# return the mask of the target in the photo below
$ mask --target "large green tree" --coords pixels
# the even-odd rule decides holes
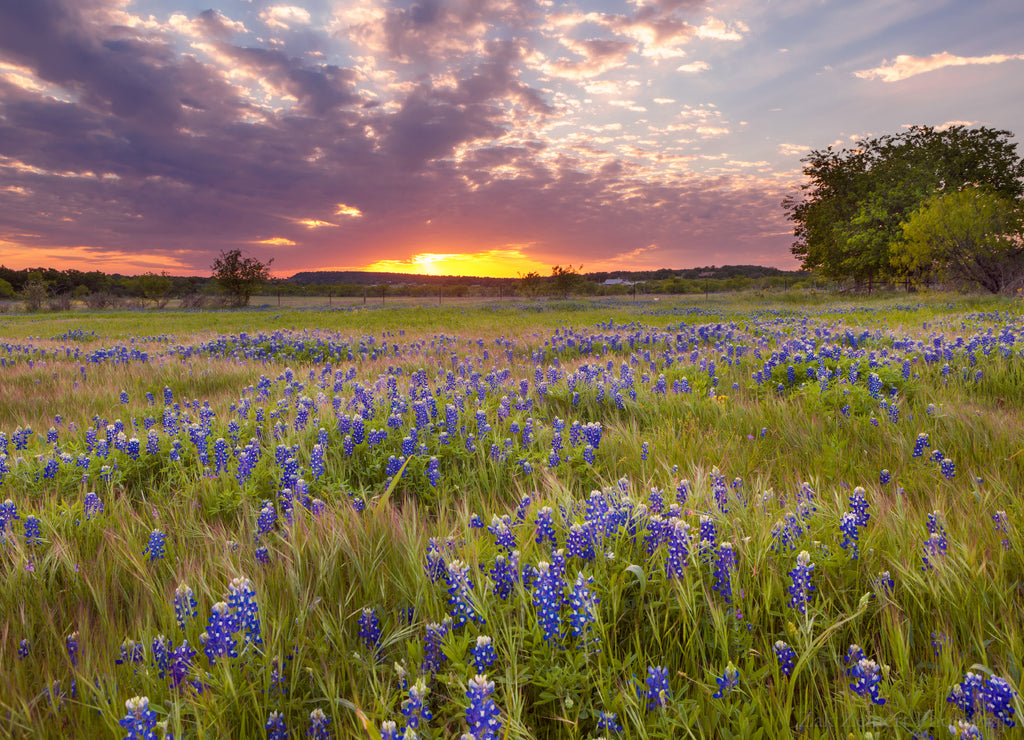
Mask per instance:
[[[894,243],[892,249],[893,260],[909,272],[934,273],[941,277],[977,284],[993,293],[999,293],[1017,287],[1024,277],[1024,236],[1022,232],[1022,207],[1012,199],[982,187],[966,187],[960,190],[937,193],[931,197],[903,223],[902,239]]]
[[[891,245],[902,238],[903,224],[933,193],[979,185],[1012,200],[1024,197],[1024,162],[1017,155],[1011,132],[981,127],[954,126],[944,130],[917,125],[899,134],[860,139],[851,148],[815,150],[803,158],[805,180],[798,193],[783,200],[796,239],[791,250],[805,269],[819,269],[827,278],[863,281],[885,279],[894,274]]]

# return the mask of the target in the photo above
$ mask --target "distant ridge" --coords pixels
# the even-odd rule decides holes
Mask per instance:
[[[442,276],[383,272],[351,271],[302,271],[291,276],[287,281],[301,285],[321,284],[380,285],[402,285],[457,284],[493,286],[518,282],[519,278],[503,278],[476,276]],[[704,273],[713,273],[713,278],[722,279],[737,277],[754,278],[796,276],[800,274],[799,270],[782,270],[778,268],[753,265],[729,265],[678,269],[661,268],[657,270],[635,271],[614,271],[581,273],[583,279],[594,282],[603,282],[609,279],[618,279],[632,281],[663,280],[675,278],[690,279],[710,277]]]

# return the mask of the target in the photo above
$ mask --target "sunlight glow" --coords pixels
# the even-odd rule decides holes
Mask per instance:
[[[493,277],[517,277],[528,272],[534,271],[547,275],[550,271],[550,265],[536,261],[523,255],[521,248],[510,248],[471,253],[444,253],[426,252],[417,254],[406,260],[381,260],[365,266],[362,270],[411,274]]]

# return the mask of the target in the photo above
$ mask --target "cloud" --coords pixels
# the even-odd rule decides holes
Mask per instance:
[[[737,41],[742,40],[743,34],[749,32],[749,28],[743,23],[738,21],[728,24],[721,20],[712,17],[707,19],[703,24],[696,28],[696,34],[698,38],[726,41]]]
[[[295,25],[308,25],[312,19],[308,10],[298,6],[270,6],[260,12],[260,17],[269,28],[288,30]]]
[[[333,265],[360,266],[382,259],[409,260],[415,255],[511,255],[509,244],[530,264],[599,263],[658,244],[657,258],[668,265],[727,261],[722,250],[772,251],[789,261],[786,239],[773,235],[787,227],[777,205],[789,185],[768,175],[721,172],[702,179],[692,167],[731,165],[726,160],[700,160],[662,120],[651,134],[646,120],[614,119],[619,105],[638,113],[647,105],[646,84],[624,68],[652,44],[669,51],[694,34],[686,14],[703,11],[694,3],[663,2],[566,26],[570,40],[560,49],[578,69],[607,67],[608,80],[583,76],[586,85],[538,81],[536,71],[556,42],[535,30],[538,7],[525,0],[399,1],[382,9],[352,4],[333,36],[311,24],[279,43],[250,36],[245,25],[213,10],[167,22],[123,24],[123,0],[44,0],[0,4],[0,237],[13,245],[4,254],[43,255],[61,265],[87,264],[89,255],[101,255],[108,270],[154,264],[207,275],[213,256],[241,244],[260,258],[273,256],[281,273]],[[692,138],[720,136],[731,125],[716,107],[660,108]],[[587,94],[606,94],[613,100],[594,119]],[[257,28],[259,9],[237,16]],[[652,98],[660,107],[675,103],[671,98]]]
[[[996,54],[984,56],[964,57],[943,52],[924,57],[908,55],[899,55],[891,63],[887,60],[878,67],[854,72],[855,76],[862,79],[878,79],[884,82],[898,82],[925,73],[952,66],[989,65],[1024,59],[1024,54]]]
[[[709,70],[710,69],[710,65],[702,61],[697,61],[689,63],[677,67],[676,71],[687,73],[697,73]]]

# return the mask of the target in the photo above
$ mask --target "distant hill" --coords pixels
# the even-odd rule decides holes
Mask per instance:
[[[494,286],[518,282],[518,278],[501,278],[474,276],[450,276],[414,275],[399,273],[355,271],[303,271],[293,275],[286,281],[300,285],[328,285],[337,284],[360,285],[459,285],[473,285]],[[737,277],[754,278],[796,276],[800,274],[798,270],[787,271],[776,268],[753,265],[731,265],[719,267],[715,266],[672,270],[668,268],[644,271],[613,271],[584,273],[580,276],[587,281],[600,283],[610,279],[619,279],[633,282],[642,281],[680,279],[695,279],[706,277],[725,279]]]

